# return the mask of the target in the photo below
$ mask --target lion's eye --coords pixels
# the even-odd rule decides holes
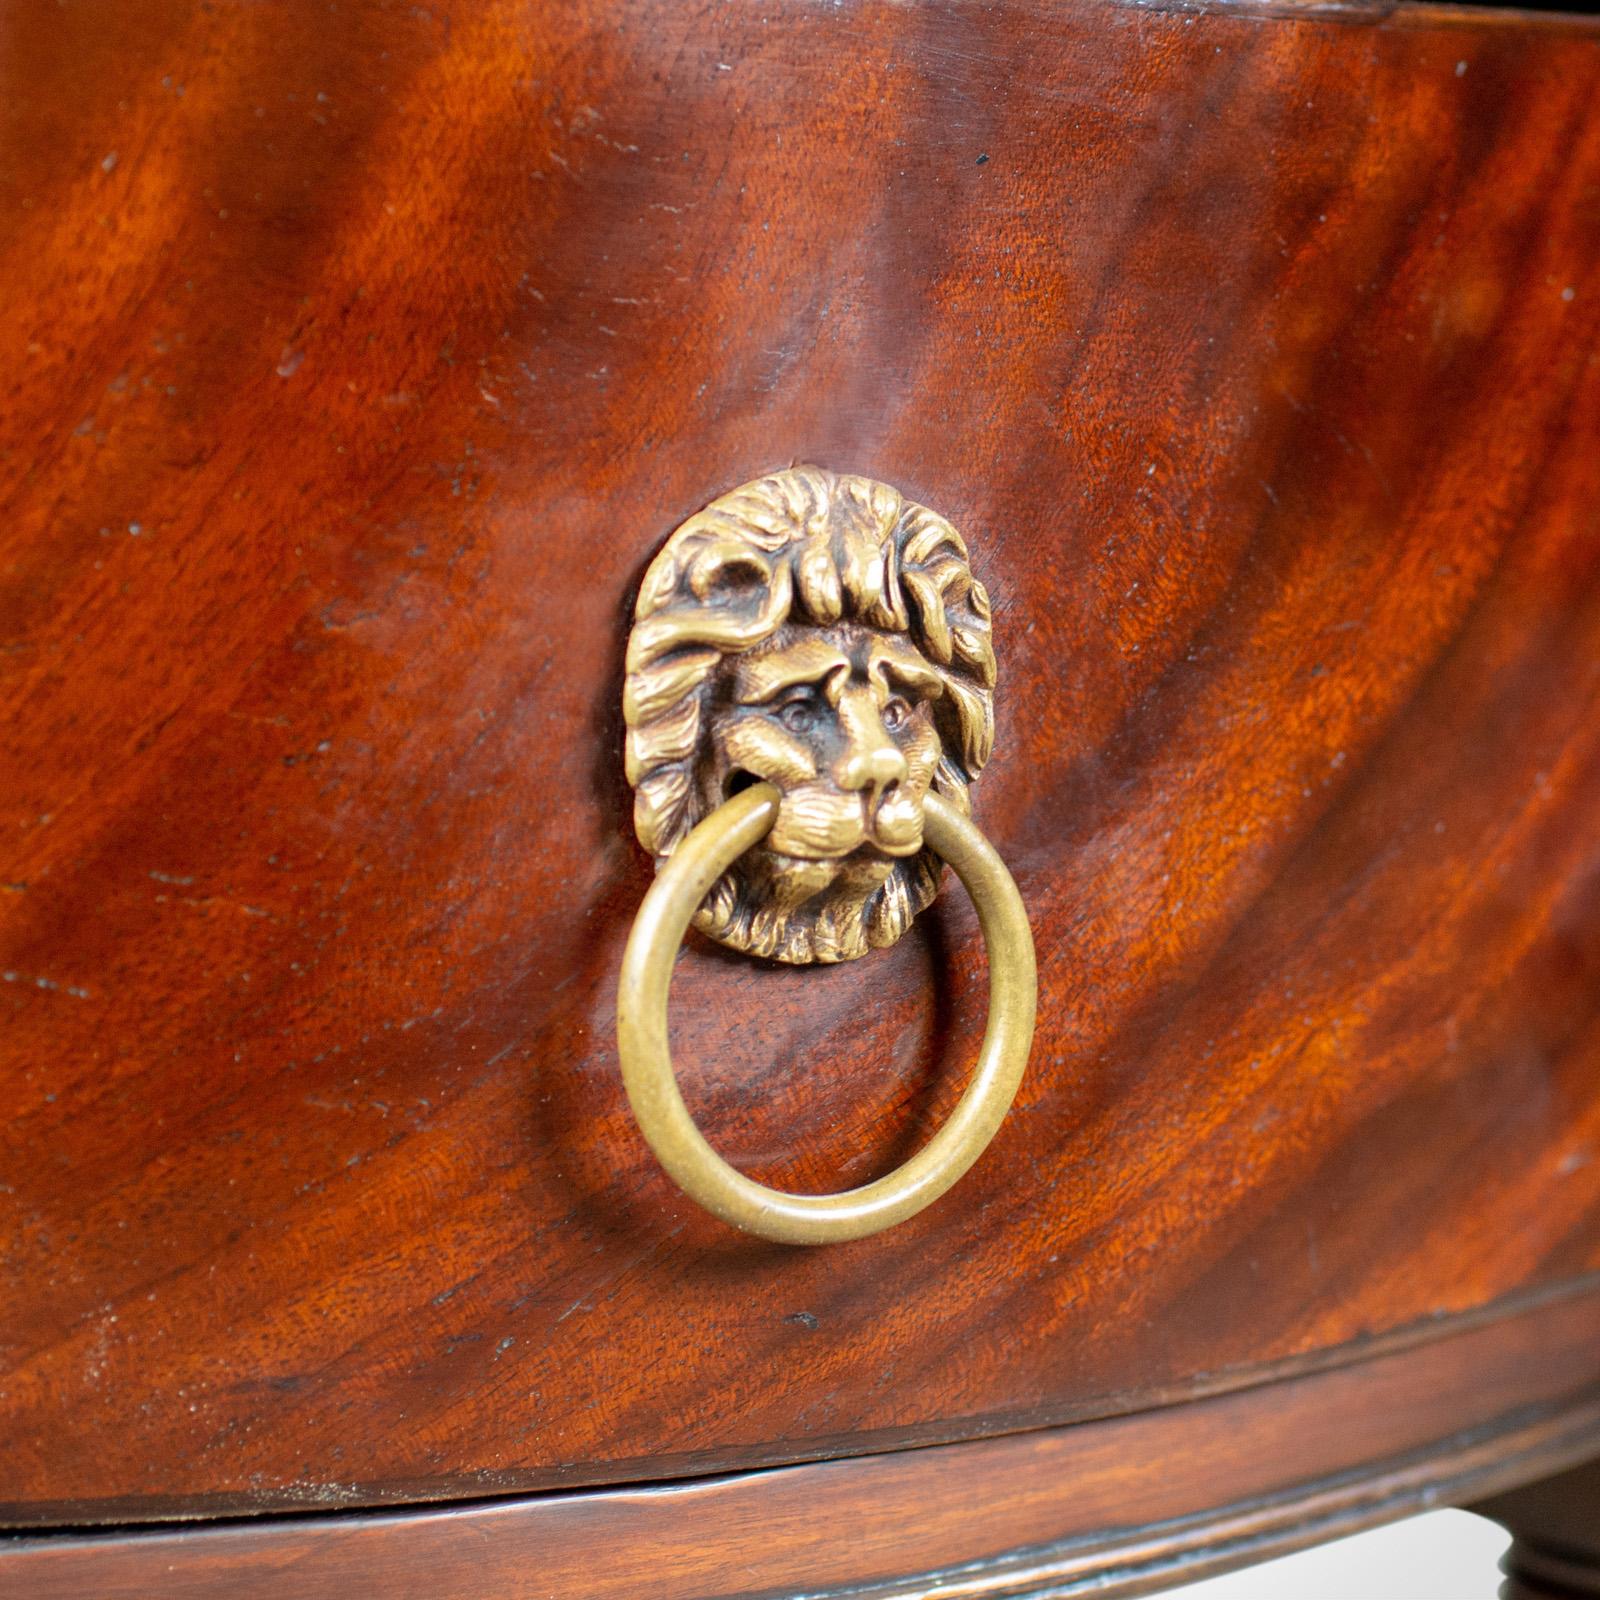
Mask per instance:
[[[817,724],[819,712],[815,697],[810,692],[801,692],[792,695],[781,702],[776,709],[777,718],[790,732],[801,733],[813,731]]]
[[[882,712],[882,720],[886,728],[891,731],[896,731],[904,727],[910,721],[912,712],[910,704],[902,697],[894,696],[887,701]]]

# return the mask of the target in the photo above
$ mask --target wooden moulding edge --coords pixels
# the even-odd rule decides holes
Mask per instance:
[[[1600,1452],[1600,1292],[1588,1292],[1348,1366],[1137,1414],[952,1444],[643,1486],[568,1491],[440,1508],[274,1517],[177,1528],[25,1535],[0,1542],[0,1588],[10,1600],[112,1600],[160,1593],[167,1600],[227,1595],[229,1600],[412,1600],[695,1600],[911,1600],[1021,1600],[1021,1596],[1134,1596],[1286,1552],[1433,1506],[1470,1501],[1552,1473]]]
[[[1499,1431],[1478,1430],[1409,1458],[1374,1464],[1371,1470],[1300,1486],[1279,1495],[1096,1540],[1083,1540],[990,1563],[982,1570],[925,1574],[898,1582],[832,1592],[815,1600],[1060,1600],[1091,1594],[1109,1600],[1131,1600],[1259,1563],[1433,1509],[1465,1505],[1506,1488],[1550,1475],[1600,1455],[1600,1392],[1549,1417]]]
[[[327,1485],[285,1484],[247,1494],[200,1494],[182,1499],[141,1495],[113,1501],[0,1501],[0,1540],[65,1532],[139,1530],[287,1518],[448,1507],[458,1509],[604,1488],[639,1489],[869,1456],[890,1455],[1132,1417],[1359,1366],[1503,1322],[1547,1314],[1560,1303],[1600,1295],[1600,1271],[1521,1291],[1467,1310],[1411,1322],[1299,1354],[1194,1373],[1185,1382],[1097,1394],[1086,1402],[948,1419],[913,1427],[791,1440],[787,1449],[770,1446],[687,1456],[634,1456],[596,1460],[552,1475],[534,1470],[395,1482],[352,1482],[334,1494]]]

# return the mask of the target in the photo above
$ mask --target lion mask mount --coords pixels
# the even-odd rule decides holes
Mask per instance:
[[[936,893],[942,864],[923,844],[923,801],[930,787],[961,809],[992,748],[995,669],[988,596],[972,575],[963,539],[945,519],[872,480],[801,467],[771,475],[720,497],[673,533],[644,576],[626,662],[627,775],[635,787],[635,829],[644,848],[664,859],[705,815],[749,782],[769,781],[780,791],[778,817],[766,838],[717,882],[694,920],[701,932],[734,948],[790,963],[841,962],[894,942]]]

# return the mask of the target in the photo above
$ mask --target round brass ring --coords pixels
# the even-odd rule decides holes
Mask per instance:
[[[1035,1023],[1037,984],[1033,941],[1021,898],[1004,863],[972,821],[934,794],[925,797],[925,835],[928,845],[956,871],[974,901],[990,960],[990,1003],[985,1035],[972,1079],[951,1115],[926,1146],[893,1172],[857,1189],[815,1197],[768,1188],[740,1173],[713,1150],[692,1119],[679,1092],[668,1049],[668,994],[677,950],[700,903],[723,872],[769,832],[777,816],[779,793],[771,784],[757,784],[730,799],[705,818],[668,858],[640,907],[624,954],[618,1002],[618,1037],[624,1085],[639,1127],[666,1171],[688,1195],[725,1222],[766,1239],[795,1244],[840,1242],[872,1235],[922,1210],[957,1182],[989,1144],[1015,1097],[1028,1058]]]

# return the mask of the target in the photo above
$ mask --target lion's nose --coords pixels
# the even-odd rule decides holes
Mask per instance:
[[[880,794],[906,778],[909,771],[904,755],[896,745],[885,738],[884,743],[851,752],[842,763],[838,773],[840,788],[853,791],[869,790]]]

